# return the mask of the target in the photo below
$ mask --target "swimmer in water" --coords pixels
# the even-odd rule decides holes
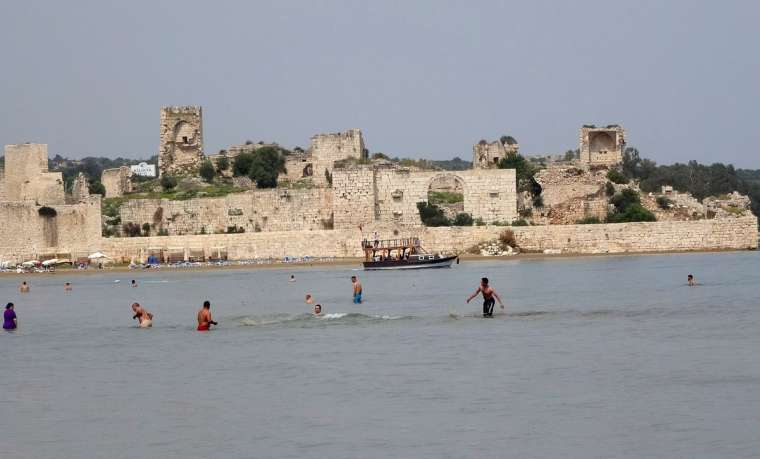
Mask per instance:
[[[64,291],[72,291],[72,286],[70,282],[66,282],[64,285]]]
[[[322,312],[322,308],[320,304],[316,304],[314,307],[314,314],[315,316],[319,316]]]
[[[295,282],[296,280],[294,275],[292,273],[289,279],[289,282]]]
[[[218,323],[213,320],[210,311],[210,303],[207,299],[203,304],[203,307],[198,311],[197,318],[198,324],[197,331],[206,331],[210,330],[210,325],[218,325]]]
[[[147,328],[152,327],[152,323],[153,315],[142,307],[140,304],[136,302],[132,304],[133,313],[134,311],[133,319],[137,319],[139,324],[138,326],[141,328]]]
[[[688,274],[687,278],[687,282],[689,286],[695,286],[696,284],[696,282],[693,275],[692,274]]]
[[[23,281],[19,288],[20,293],[29,293],[30,289],[30,288],[29,284],[25,281]]]
[[[133,279],[132,281],[131,279],[131,287],[133,287],[133,288],[138,286],[139,285],[135,282],[137,281]]]
[[[484,300],[483,305],[483,317],[493,317],[493,308],[495,304],[494,297],[498,301],[502,309],[504,309],[503,303],[500,297],[494,289],[490,287],[488,278],[482,277],[480,285],[474,293],[467,298],[466,302],[468,303],[481,292]]]
[[[362,304],[362,295],[363,291],[362,286],[357,277],[358,276],[351,276],[351,280],[353,285],[353,304]]]
[[[308,304],[313,304],[314,301],[312,295],[310,294],[306,294],[305,299],[305,303]]]
[[[17,328],[17,317],[14,310],[14,304],[10,302],[6,305],[3,317],[4,321],[3,322],[3,329],[8,330],[13,330]]]

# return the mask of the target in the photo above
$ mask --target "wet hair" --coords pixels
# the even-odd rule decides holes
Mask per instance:
[[[136,302],[135,301],[132,305],[133,308],[135,306],[140,307],[140,304]]]
[[[6,310],[11,308],[15,306],[14,305],[12,302],[11,302],[7,303],[7,304],[5,308]]]
[[[205,302],[204,300],[203,307],[206,308],[210,308],[210,304],[211,305],[209,301],[207,299]]]
[[[321,310],[322,308],[321,304],[316,304],[314,307],[315,309],[318,308]]]
[[[351,279],[355,279],[358,278],[354,275],[355,276],[351,276]]]
[[[133,283],[133,284],[137,282],[133,279],[132,281],[131,279],[131,283]]]
[[[27,283],[28,282],[24,281],[23,280],[22,285],[26,285]]]
[[[688,274],[687,278],[690,279],[694,278],[693,277],[693,276],[692,274]]]
[[[483,277],[481,280],[482,283],[486,285],[488,285],[489,281],[490,280],[486,277]]]

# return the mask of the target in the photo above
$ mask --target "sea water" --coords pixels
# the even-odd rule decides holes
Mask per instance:
[[[760,452],[760,276],[758,252],[539,259],[462,263],[450,269],[369,273],[346,267],[198,271],[107,272],[89,275],[0,276],[0,302],[14,301],[20,324],[18,331],[0,334],[0,456],[4,458],[205,458],[312,457],[316,458],[677,457],[756,457]],[[507,306],[492,319],[480,318],[482,300],[464,301],[477,288],[480,276],[488,276]],[[210,333],[195,332],[196,311],[207,298],[219,327]],[[137,329],[130,306],[136,300],[155,315],[153,329]],[[351,304],[351,275],[358,275],[364,286],[364,304]],[[313,317],[303,299],[308,292],[323,306],[323,317]],[[18,294],[17,286],[23,279],[31,282],[30,294]],[[685,276],[692,272],[700,285],[688,288]],[[64,281],[73,282],[73,292],[63,292]]]

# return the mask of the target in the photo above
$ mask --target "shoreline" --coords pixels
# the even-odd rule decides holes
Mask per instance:
[[[344,267],[351,266],[361,270],[362,257],[349,257],[347,258],[338,258],[328,261],[302,262],[278,262],[268,263],[232,264],[216,266],[212,265],[205,265],[173,268],[163,265],[157,269],[130,269],[127,264],[115,265],[101,269],[93,269],[57,268],[55,272],[29,273],[18,273],[14,271],[0,272],[0,276],[59,275],[89,275],[107,273],[148,273],[155,272],[159,273],[174,272],[206,272],[224,270],[248,270],[271,269],[306,269],[324,267]],[[513,261],[588,258],[631,256],[644,256],[719,253],[756,252],[756,250],[720,249],[706,249],[704,250],[642,252],[594,253],[572,253],[550,254],[524,252],[516,255],[506,256],[488,256],[468,254],[460,254],[460,260],[464,262]]]

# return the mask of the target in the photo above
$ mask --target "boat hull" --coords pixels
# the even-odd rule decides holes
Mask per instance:
[[[416,260],[395,260],[363,262],[364,270],[388,270],[411,269],[442,268],[449,268],[457,258],[457,256],[452,256],[432,259]]]

